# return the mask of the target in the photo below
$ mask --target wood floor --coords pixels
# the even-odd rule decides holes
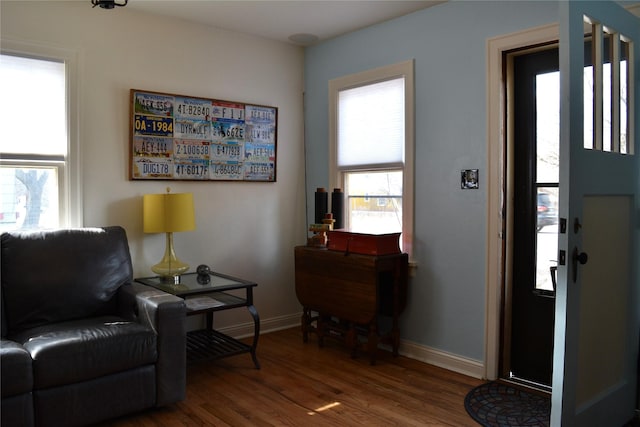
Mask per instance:
[[[101,425],[122,427],[163,426],[333,426],[479,426],[468,415],[463,407],[465,394],[482,381],[400,356],[395,359],[391,354],[380,350],[376,366],[370,366],[365,354],[352,359],[349,352],[337,342],[326,340],[324,348],[319,348],[314,334],[305,345],[299,329],[295,328],[263,335],[259,339],[257,356],[261,364],[261,370],[255,369],[249,354],[244,354],[217,361],[189,365],[187,372],[187,398],[180,403],[148,411]]]

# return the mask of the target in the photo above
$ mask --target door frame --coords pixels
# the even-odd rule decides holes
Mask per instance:
[[[507,124],[510,119],[507,113],[505,86],[503,68],[503,54],[509,51],[559,41],[559,24],[551,24],[489,39],[487,43],[488,56],[487,67],[487,118],[488,122],[487,131],[488,150],[487,161],[488,180],[487,195],[487,240],[486,273],[485,350],[484,377],[491,380],[498,379],[499,373],[502,318],[502,308],[505,300],[504,285],[509,277],[507,250],[512,243],[505,240],[505,236],[511,236],[511,216],[507,210],[507,203],[510,174],[507,170],[509,163],[506,158],[505,147],[509,144],[507,132]]]

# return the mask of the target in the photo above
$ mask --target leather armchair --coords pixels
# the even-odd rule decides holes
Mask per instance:
[[[186,386],[186,350],[185,307],[182,299],[147,286],[132,283],[132,265],[125,231],[120,227],[105,227],[25,233],[3,233],[1,237],[1,281],[0,294],[2,307],[0,351],[1,424],[9,426],[78,426],[91,424],[144,409],[168,404],[184,399]]]

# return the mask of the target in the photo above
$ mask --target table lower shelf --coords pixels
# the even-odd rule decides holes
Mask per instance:
[[[255,354],[255,349],[251,346],[215,330],[207,329],[202,329],[187,332],[187,362],[193,362],[218,359],[244,353],[251,353],[255,366],[259,369],[260,367]]]

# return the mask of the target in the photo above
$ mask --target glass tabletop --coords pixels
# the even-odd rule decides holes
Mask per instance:
[[[218,273],[212,272],[208,274],[202,275],[195,273],[189,273],[178,276],[173,281],[173,278],[165,278],[156,276],[152,277],[140,278],[135,279],[137,282],[145,284],[175,295],[181,296],[193,294],[239,289],[258,286],[252,282]]]

